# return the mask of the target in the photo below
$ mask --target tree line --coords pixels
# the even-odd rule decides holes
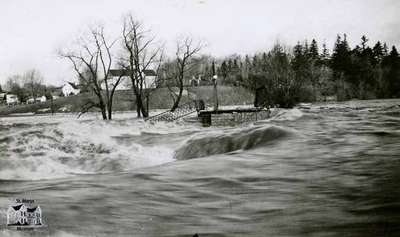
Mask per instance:
[[[145,72],[150,69],[157,72],[157,87],[167,87],[173,100],[172,111],[178,108],[185,88],[191,80],[204,85],[212,85],[212,77],[218,76],[218,85],[243,86],[261,96],[262,100],[257,102],[259,106],[270,106],[291,107],[300,102],[309,102],[325,100],[332,98],[338,100],[388,98],[400,97],[400,57],[395,46],[389,48],[386,43],[377,42],[370,48],[368,38],[364,35],[358,44],[352,48],[348,44],[347,35],[338,35],[331,53],[325,44],[319,45],[316,40],[298,42],[293,48],[277,43],[270,50],[249,55],[236,55],[220,58],[200,53],[205,44],[185,35],[176,41],[175,56],[164,56],[165,44],[157,39],[143,24],[128,13],[123,19],[120,35],[109,38],[102,26],[92,27],[87,34],[80,36],[72,48],[60,50],[59,55],[69,61],[84,92],[93,93],[93,97],[86,98],[81,109],[81,114],[96,109],[100,111],[104,120],[112,119],[113,97],[124,76],[129,79],[138,118],[149,116],[149,97],[155,90],[152,86],[146,85]],[[10,77],[5,86],[23,101],[29,96],[34,98],[49,91],[43,84],[42,76],[34,69],[23,74]]]
[[[175,57],[165,57],[163,45],[158,43],[141,22],[135,20],[131,15],[127,15],[124,20],[121,37],[108,44],[102,28],[92,31],[92,40],[82,44],[79,53],[66,53],[60,54],[71,61],[81,81],[86,83],[97,96],[97,101],[89,101],[83,111],[96,107],[101,110],[104,119],[111,119],[112,103],[113,95],[122,75],[116,80],[109,83],[109,70],[113,64],[125,71],[130,79],[135,100],[138,117],[147,117],[149,95],[155,90],[147,89],[143,86],[145,81],[143,72],[149,68],[156,69],[158,76],[157,84],[169,88],[171,96],[174,102],[170,111],[173,111],[178,107],[185,87],[189,78],[204,80],[203,84],[211,84],[211,79],[214,75],[218,75],[218,84],[245,87],[255,92],[261,89],[263,101],[260,105],[269,106],[291,107],[300,102],[322,101],[332,97],[336,100],[388,98],[400,97],[400,58],[395,46],[388,48],[387,44],[379,41],[370,48],[367,36],[362,36],[360,43],[351,49],[346,35],[338,35],[331,53],[324,43],[321,47],[316,40],[298,42],[293,48],[277,43],[268,51],[245,56],[235,55],[224,58],[218,58],[208,55],[198,55],[204,44],[195,41],[189,37],[183,37],[177,41]],[[122,44],[122,53],[117,57],[112,57],[111,48],[119,39]],[[105,88],[99,85],[104,82]]]
[[[21,74],[16,74],[9,77],[7,79],[4,86],[4,90],[5,90],[17,96],[19,101],[24,102],[31,98],[35,101],[37,97],[45,96],[50,99],[51,93],[55,88],[52,86],[45,85],[44,80],[42,75],[37,69],[31,69]],[[0,85],[0,93],[3,89]]]
[[[279,105],[283,107],[290,107],[299,102],[310,102],[324,100],[328,97],[334,97],[338,100],[361,99],[392,98],[400,98],[400,58],[395,45],[389,49],[386,43],[376,42],[372,48],[367,44],[369,40],[366,36],[362,36],[360,43],[353,48],[350,48],[346,35],[338,35],[331,54],[324,43],[321,48],[315,39],[297,43],[292,49],[278,43],[269,51],[250,55],[241,56],[235,55],[227,58],[207,60],[203,71],[206,75],[217,62],[217,72],[222,84],[241,85],[254,91],[263,87],[267,105]]]

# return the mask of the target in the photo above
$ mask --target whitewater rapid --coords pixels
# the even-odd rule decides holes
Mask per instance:
[[[249,149],[263,143],[280,138],[288,132],[281,128],[267,124],[268,120],[263,124],[257,123],[245,124],[235,128],[203,128],[198,124],[191,124],[180,121],[173,123],[148,123],[136,118],[133,113],[116,114],[114,121],[101,121],[95,113],[78,120],[74,115],[37,116],[0,118],[1,125],[0,130],[0,179],[7,180],[34,180],[60,178],[68,177],[80,174],[92,174],[128,171],[145,167],[155,166],[181,159],[195,158],[205,156],[230,152],[243,149]],[[280,111],[274,119],[279,120],[291,120],[301,117],[302,113],[298,109],[286,111]],[[164,139],[164,135],[170,137],[170,139]],[[163,142],[156,142],[161,138]]]

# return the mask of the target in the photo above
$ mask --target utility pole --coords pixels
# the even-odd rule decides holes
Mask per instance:
[[[216,75],[214,75],[212,80],[213,82],[214,91],[213,89],[214,105],[214,111],[217,111],[218,109],[218,99],[217,84],[217,80],[218,76]]]
[[[217,81],[218,77],[216,71],[215,65],[215,61],[213,61],[212,64],[212,69],[211,67],[213,77],[212,78],[213,85],[214,89],[213,91],[214,103],[214,111],[217,111],[218,109],[218,100],[217,85]]]

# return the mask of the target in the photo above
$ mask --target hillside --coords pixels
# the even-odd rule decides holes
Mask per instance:
[[[235,105],[252,104],[254,100],[254,95],[249,91],[241,87],[219,86],[218,89],[219,105]],[[90,93],[84,93],[75,96],[63,97],[53,101],[53,108],[56,113],[63,112],[79,112],[82,105],[90,98],[95,97]],[[0,107],[0,116],[3,116],[18,113],[50,113],[51,102],[47,100],[47,102],[34,104],[13,106],[11,107],[4,106]],[[167,88],[160,88],[155,90],[151,95],[149,105],[150,109],[168,109],[174,104]],[[134,96],[132,95],[132,91],[117,91],[114,98],[113,109],[115,111],[130,111],[135,110]],[[199,99],[203,99],[208,105],[212,105],[212,100],[213,90],[212,86],[203,86],[201,87],[197,87],[189,88],[189,95],[190,99],[198,98]],[[188,102],[188,94],[185,89],[184,96],[182,99],[182,103]]]

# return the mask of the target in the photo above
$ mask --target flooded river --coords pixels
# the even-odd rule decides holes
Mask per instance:
[[[118,114],[113,122],[104,122],[92,115],[78,119],[73,115],[37,116],[0,118],[0,236],[192,236],[196,233],[201,236],[400,236],[400,100],[377,100],[373,101],[356,101],[332,104],[314,104],[309,107],[279,111],[272,119],[234,127],[217,127],[204,128],[196,124],[182,122],[149,124],[135,118],[130,114]],[[16,231],[5,227],[8,206],[15,198],[28,198],[40,205],[46,226],[43,230]]]

